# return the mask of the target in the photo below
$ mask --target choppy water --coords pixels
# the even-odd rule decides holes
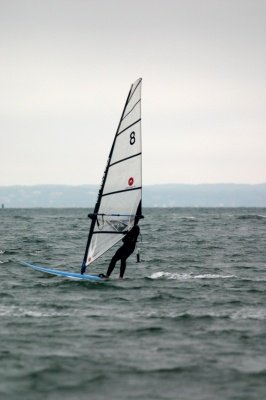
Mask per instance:
[[[178,399],[182,400],[251,399],[266,399],[266,209],[147,209],[142,224],[141,264],[135,264],[135,255],[129,260],[124,282],[117,280],[118,266],[111,281],[104,283],[79,282],[47,276],[19,265],[18,260],[30,260],[36,263],[78,271],[83,254],[88,228],[87,209],[46,209],[36,210],[0,209],[0,398],[4,400],[16,399],[37,400],[130,399],[147,400]],[[105,272],[112,252],[101,260],[94,272]]]

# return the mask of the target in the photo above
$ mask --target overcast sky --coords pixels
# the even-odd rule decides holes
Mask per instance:
[[[114,135],[130,85],[139,77],[143,77],[142,106],[143,157],[143,184],[168,183],[212,183],[216,182],[257,183],[266,182],[266,122],[265,118],[266,78],[266,0],[260,0],[122,0],[0,0],[0,185],[53,183],[79,185],[100,182]]]

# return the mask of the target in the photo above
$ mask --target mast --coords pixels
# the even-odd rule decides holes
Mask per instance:
[[[81,268],[81,274],[84,274],[86,270],[86,262],[88,255],[89,248],[92,238],[97,218],[97,216],[100,206],[106,180],[111,161],[112,156],[115,144],[123,118],[126,108],[130,99],[133,86],[133,84],[132,84],[125,103],[123,110],[114,139],[112,145],[107,162],[107,163],[103,176],[101,186],[99,190],[98,195],[93,214],[89,214],[89,218],[91,218],[91,224],[88,237],[87,243],[83,260]]]

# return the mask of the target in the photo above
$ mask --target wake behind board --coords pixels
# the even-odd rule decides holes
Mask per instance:
[[[49,274],[54,275],[60,276],[76,280],[85,280],[97,282],[103,282],[106,280],[96,275],[92,275],[75,273],[54,269],[53,269],[37,265],[27,262],[21,262],[20,264],[26,267],[28,267],[41,272]]]

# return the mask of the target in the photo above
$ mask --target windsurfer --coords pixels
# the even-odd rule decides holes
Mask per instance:
[[[124,275],[126,267],[126,259],[134,252],[138,236],[139,236],[140,230],[140,229],[136,222],[134,226],[130,229],[122,240],[123,241],[123,245],[118,249],[112,258],[107,271],[105,278],[109,278],[118,260],[121,260],[120,273],[119,278],[122,279]]]

